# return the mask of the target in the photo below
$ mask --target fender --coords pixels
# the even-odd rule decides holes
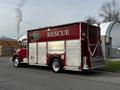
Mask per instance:
[[[62,65],[64,66],[65,64],[65,58],[63,58],[64,54],[48,54],[47,57],[47,63],[48,67],[52,62],[52,60],[55,58],[59,59]]]
[[[19,57],[21,63],[25,57],[26,59],[26,55],[27,49],[25,48],[21,48],[19,49],[13,54],[12,61],[16,58],[14,57]]]

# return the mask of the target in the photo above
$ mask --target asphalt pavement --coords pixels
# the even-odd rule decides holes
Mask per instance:
[[[111,72],[99,71],[98,71],[82,72],[65,71],[62,73],[55,73],[51,71],[51,70],[46,67],[30,66],[24,66],[19,68],[15,68],[11,62],[9,61],[9,57],[0,57],[0,90],[120,90],[120,73]]]

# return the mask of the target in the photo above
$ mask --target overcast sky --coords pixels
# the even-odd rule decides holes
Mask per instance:
[[[85,19],[85,17],[89,15],[94,16],[98,18],[99,9],[104,0],[26,0],[24,7],[22,7],[23,18],[21,23],[20,30],[20,35],[22,35],[26,33],[26,31],[30,29],[42,27],[52,25],[57,25],[61,24],[74,22],[79,21],[81,21]],[[16,15],[15,8],[17,7],[17,3],[21,0],[0,0],[0,36],[6,36],[12,38],[16,38],[17,35],[15,34],[17,33],[16,28]]]

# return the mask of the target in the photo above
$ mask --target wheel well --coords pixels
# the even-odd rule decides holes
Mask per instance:
[[[14,55],[12,60],[13,62],[15,58],[19,56],[18,55]]]

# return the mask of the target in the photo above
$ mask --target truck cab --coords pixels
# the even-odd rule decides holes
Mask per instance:
[[[21,65],[23,63],[27,63],[28,62],[27,59],[27,39],[25,38],[21,39],[21,38],[18,39],[19,45],[19,47],[13,55],[12,60],[13,63],[15,67],[17,67]]]

